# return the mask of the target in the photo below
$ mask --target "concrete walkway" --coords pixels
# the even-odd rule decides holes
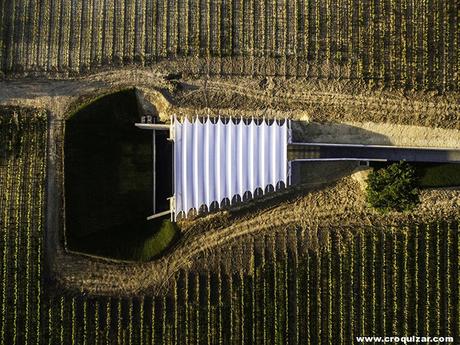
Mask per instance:
[[[428,148],[367,145],[307,143],[294,143],[288,145],[288,161],[329,160],[356,160],[379,161],[397,161],[404,160],[410,162],[456,163],[460,163],[460,149]]]

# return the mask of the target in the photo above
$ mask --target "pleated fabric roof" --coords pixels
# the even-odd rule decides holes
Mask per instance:
[[[276,190],[282,185],[287,186],[288,175],[287,147],[289,136],[288,120],[279,121],[273,120],[269,121],[265,120],[260,121],[237,119],[212,119],[208,117],[201,119],[196,118],[191,121],[185,118],[181,122],[175,117],[172,121],[172,126],[174,145],[174,217],[186,217],[192,209],[198,211],[204,204],[210,211],[212,203],[214,207],[220,207],[224,204],[237,200],[241,201],[246,192],[250,192],[251,197],[258,190],[264,193],[269,190]]]

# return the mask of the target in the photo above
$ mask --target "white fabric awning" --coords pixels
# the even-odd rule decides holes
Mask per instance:
[[[220,118],[213,121],[208,117],[201,120],[196,118],[191,122],[187,119],[180,121],[175,118],[172,121],[172,134],[174,142],[174,210],[175,218],[187,216],[192,209],[199,210],[204,204],[209,211],[212,203],[220,207],[227,198],[230,203],[235,196],[241,201],[245,192],[250,192],[252,196],[259,187],[264,194],[269,186],[276,190],[281,182],[285,187],[288,182],[288,163],[287,159],[288,129],[288,120],[282,122],[262,120],[260,125],[253,120],[231,119],[224,121]]]

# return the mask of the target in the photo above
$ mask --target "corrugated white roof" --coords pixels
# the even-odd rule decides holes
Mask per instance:
[[[226,199],[231,202],[236,196],[240,201],[246,192],[253,194],[259,187],[264,194],[267,188],[271,186],[275,189],[281,183],[287,186],[288,174],[287,147],[288,141],[288,121],[270,121],[263,120],[258,124],[252,119],[248,121],[228,119],[224,122],[220,117],[213,121],[208,117],[201,120],[196,118],[191,122],[187,119],[180,121],[174,118],[172,123],[174,134],[174,206],[175,218],[186,216],[194,208],[197,212],[204,204],[209,211],[212,204],[220,207]]]

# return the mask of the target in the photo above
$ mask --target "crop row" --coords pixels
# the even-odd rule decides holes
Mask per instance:
[[[0,298],[1,302],[0,335],[0,342],[13,344],[30,343],[36,343],[41,337],[40,328],[42,293],[41,279],[42,275],[42,259],[41,240],[43,235],[44,213],[44,192],[46,149],[46,125],[41,121],[29,123],[20,119],[19,123],[13,123],[3,122],[0,126],[0,135],[8,138],[2,138],[1,143],[10,142],[12,145],[3,145],[0,149],[0,205],[1,213],[0,220],[1,278]],[[20,137],[16,136],[18,131],[24,132]]]
[[[49,313],[44,315],[44,335],[54,343],[60,341],[87,344],[282,344],[353,344],[355,335],[442,334],[457,337],[459,332],[459,294],[458,271],[459,233],[458,223],[435,223],[404,228],[376,229],[365,229],[354,234],[332,230],[326,245],[319,251],[305,250],[301,244],[288,244],[284,235],[268,235],[253,242],[249,247],[253,248],[250,275],[243,272],[230,274],[221,268],[206,272],[180,271],[168,296],[147,296],[136,298],[109,298],[89,299],[82,297],[47,299]]]
[[[356,79],[389,86],[421,89],[458,90],[459,42],[458,5],[455,0],[337,0],[262,0],[91,0],[79,1],[57,0],[14,0],[2,3],[0,11],[0,70],[6,73],[29,72],[74,74],[96,69],[105,65],[118,66],[128,64],[151,65],[163,59],[204,57],[210,63],[206,73],[226,74],[273,75],[336,79]],[[200,74],[200,70],[184,62],[184,68]]]

